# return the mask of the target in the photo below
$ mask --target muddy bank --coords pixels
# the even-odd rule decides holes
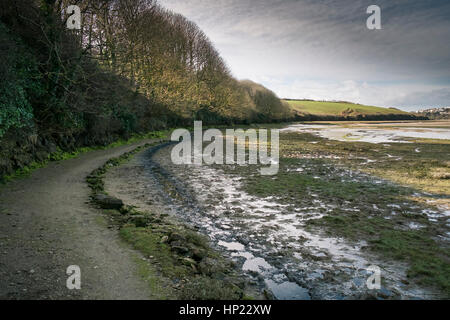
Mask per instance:
[[[348,126],[328,125],[312,125],[296,124],[283,129],[282,132],[306,132],[313,133],[321,137],[334,140],[343,141],[359,141],[379,144],[380,143],[410,143],[409,139],[435,139],[446,140],[450,139],[450,128],[432,128],[422,127],[414,128],[412,123],[410,128],[404,127],[395,127],[395,123],[390,124],[393,128],[388,129],[378,126],[373,125],[372,127],[362,128]]]
[[[367,251],[365,240],[351,241],[327,235],[318,228],[311,228],[307,221],[321,218],[333,210],[333,205],[317,194],[310,194],[307,203],[300,205],[271,196],[262,196],[247,193],[244,188],[245,180],[252,175],[244,170],[217,167],[173,165],[170,160],[170,145],[150,149],[136,156],[131,162],[108,173],[105,188],[109,194],[117,195],[126,202],[145,210],[166,213],[185,222],[209,238],[214,247],[234,261],[238,271],[245,273],[250,282],[262,288],[268,288],[277,299],[407,299],[436,297],[437,292],[410,282],[407,276],[407,264],[383,258]],[[380,266],[382,274],[382,286],[380,290],[369,290],[365,282],[372,273],[369,269],[371,265]],[[357,210],[353,204],[340,204],[342,210]],[[288,168],[297,174],[301,168]],[[372,183],[385,183],[380,180]]]

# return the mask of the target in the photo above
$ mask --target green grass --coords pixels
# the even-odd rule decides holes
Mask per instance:
[[[132,224],[125,225],[121,228],[120,233],[121,237],[128,242],[133,245],[133,247],[143,253],[147,257],[153,256],[157,262],[158,261],[162,267],[162,271],[166,277],[174,279],[182,279],[188,276],[193,271],[181,264],[177,263],[177,259],[170,250],[170,248],[166,243],[161,243],[161,238],[166,234],[164,233],[153,230],[153,231],[146,228],[138,228]]]
[[[392,108],[386,108],[349,103],[339,102],[306,101],[300,100],[286,100],[293,110],[303,113],[315,115],[328,116],[328,115],[335,116],[341,116],[346,114],[350,115],[365,114],[369,115],[386,114],[407,114],[407,112]]]
[[[156,269],[151,265],[145,261],[137,254],[133,258],[133,259],[138,268],[138,273],[141,278],[147,283],[151,295],[150,299],[162,300],[166,300],[175,299],[175,295],[171,287],[165,284],[162,280],[160,275]]]

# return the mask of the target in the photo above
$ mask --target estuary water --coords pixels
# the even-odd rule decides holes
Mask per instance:
[[[354,126],[328,125],[321,125],[295,124],[281,130],[281,132],[305,132],[312,133],[321,137],[341,141],[345,141],[349,142],[354,141],[374,143],[390,143],[394,142],[403,143],[409,143],[408,139],[450,139],[450,128],[411,127],[405,127],[385,128],[384,125],[378,127],[374,124],[367,128]]]

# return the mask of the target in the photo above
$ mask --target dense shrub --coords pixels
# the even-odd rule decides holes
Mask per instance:
[[[34,57],[26,50],[21,42],[11,35],[9,31],[4,24],[0,23],[0,57],[1,61],[0,68],[0,138],[11,128],[21,128],[27,126],[32,126],[33,112],[32,103],[42,92],[40,77]]]

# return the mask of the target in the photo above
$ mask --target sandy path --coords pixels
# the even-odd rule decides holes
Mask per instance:
[[[145,299],[152,298],[152,294],[137,274],[134,259],[140,259],[139,254],[120,241],[116,230],[108,230],[102,219],[100,211],[93,208],[88,204],[90,191],[84,179],[90,172],[104,164],[109,158],[116,157],[140,145],[155,141],[148,140],[134,144],[106,150],[93,151],[71,160],[50,163],[47,167],[37,170],[29,177],[0,186],[0,299]],[[81,269],[81,290],[70,290],[66,288],[66,268],[70,265],[78,265]]]

